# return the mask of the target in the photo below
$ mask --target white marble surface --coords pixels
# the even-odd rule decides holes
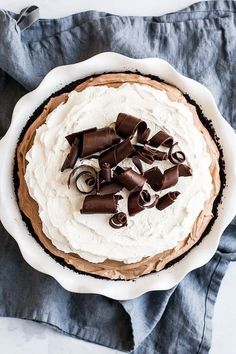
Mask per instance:
[[[49,354],[53,353],[60,354],[75,354],[79,353],[94,354],[118,354],[119,352],[69,337],[49,328],[44,325],[29,321],[9,318],[0,318],[0,353],[9,354]],[[117,1],[105,0],[57,0],[56,5],[54,1],[42,0],[36,0],[32,1],[24,0],[0,0],[0,8],[7,9],[18,13],[24,7],[34,4],[39,6],[41,17],[48,18],[65,16],[74,13],[91,9],[105,11],[122,15],[159,15],[169,12],[173,12],[197,1],[187,0],[143,0],[139,1],[135,0],[121,0]],[[222,283],[215,309],[215,314],[213,324],[213,339],[210,354],[235,354],[236,350],[236,308],[235,304],[236,294],[236,263],[230,265],[227,273]]]

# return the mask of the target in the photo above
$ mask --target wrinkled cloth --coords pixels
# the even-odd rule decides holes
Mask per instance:
[[[114,51],[134,58],[159,57],[168,61],[181,73],[199,81],[210,89],[224,118],[236,129],[236,3],[232,1],[214,1],[198,3],[178,12],[159,17],[122,17],[101,12],[89,11],[58,19],[45,19],[36,20],[32,14],[27,18],[29,11],[23,11],[21,16],[5,11],[0,11],[0,132],[2,137],[9,125],[14,105],[20,97],[37,86],[49,70],[59,65],[76,63],[103,51]],[[220,284],[230,261],[236,261],[236,222],[234,221],[224,232],[217,251],[213,258],[204,266],[189,273],[179,285],[167,291],[153,291],[129,301],[115,301],[99,295],[74,294],[63,289],[53,278],[35,271],[23,259],[15,241],[1,226],[0,233],[0,315],[28,319],[44,323],[75,337],[134,354],[195,354],[208,353],[211,344],[212,320],[214,306]]]

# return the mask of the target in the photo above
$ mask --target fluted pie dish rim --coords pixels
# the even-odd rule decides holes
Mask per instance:
[[[15,107],[11,125],[7,133],[0,143],[0,148],[3,158],[1,162],[1,192],[0,202],[1,209],[0,213],[3,224],[8,231],[16,240],[26,261],[34,268],[55,278],[67,290],[80,293],[98,293],[116,299],[126,299],[133,298],[151,290],[161,290],[168,289],[175,285],[190,271],[206,263],[213,255],[218,245],[221,233],[234,216],[235,210],[233,199],[235,195],[236,163],[233,153],[236,146],[233,130],[220,114],[217,108],[212,95],[203,85],[180,74],[169,64],[163,60],[158,58],[140,59],[133,59],[114,53],[103,53],[80,63],[56,68],[49,72],[39,86],[33,91],[21,98]],[[211,230],[196,247],[192,248],[181,260],[169,267],[157,273],[152,273],[136,279],[134,281],[110,280],[98,278],[85,274],[81,274],[61,265],[45,252],[30,234],[22,219],[15,196],[14,185],[12,181],[15,150],[19,136],[28,119],[39,105],[53,93],[74,81],[88,77],[95,74],[101,74],[105,72],[125,72],[127,71],[137,71],[146,75],[154,75],[175,86],[188,95],[199,104],[207,118],[211,119],[223,149],[226,175],[226,186],[223,192],[222,201],[218,208],[219,214],[213,225]]]

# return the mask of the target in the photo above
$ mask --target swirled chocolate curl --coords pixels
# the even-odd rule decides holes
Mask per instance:
[[[177,191],[173,191],[175,192],[170,192],[166,194],[158,200],[156,207],[158,210],[162,210],[168,207],[172,204],[174,203],[174,202],[177,198],[180,193]]]
[[[143,175],[139,174],[132,169],[133,168],[128,168],[127,170],[123,171],[120,173],[118,173],[117,178],[118,182],[128,190],[132,192],[136,190],[140,190],[143,186],[147,179]],[[116,171],[117,173],[117,168]]]
[[[166,147],[171,147],[173,144],[173,137],[172,137],[165,132],[164,131],[160,131],[154,135],[149,141],[148,144],[152,146],[158,147],[162,145]]]
[[[95,169],[91,166],[87,165],[81,165],[73,169],[68,178],[68,182],[67,183],[69,189],[70,187],[73,179],[74,181],[76,186],[79,192],[86,194],[90,193],[94,190],[96,183],[96,177],[97,173]]]
[[[140,193],[140,204],[144,206],[146,208],[153,208],[157,203],[159,199],[159,197],[158,195],[154,195],[152,198],[150,194],[147,190],[142,190]],[[152,199],[152,203],[151,201]]]
[[[136,156],[136,155],[132,157],[132,160],[137,169],[138,169],[139,173],[143,175],[143,167],[141,162],[138,156]]]
[[[142,211],[146,208],[151,208],[155,206],[156,206],[157,202],[158,202],[159,196],[155,195],[152,202],[151,203],[151,199],[152,199],[150,194],[147,190],[144,190],[140,191],[136,191],[130,194],[128,198],[128,211],[130,216],[133,216]]]
[[[99,192],[100,195],[113,194],[115,194],[122,190],[123,186],[122,187],[114,177],[110,182],[105,182],[100,185]]]
[[[144,204],[150,203],[151,199],[151,197],[150,193],[146,190],[142,190],[141,192],[140,190],[140,204],[142,205],[146,205]]]
[[[185,160],[185,154],[181,151],[180,150],[175,152],[173,152],[174,147],[178,144],[176,143],[172,145],[169,150],[168,155],[168,159],[169,159],[171,163],[175,164],[179,164],[184,162]]]
[[[81,158],[91,155],[106,149],[113,145],[119,143],[120,139],[117,135],[114,129],[109,127],[99,129],[95,128],[71,134],[72,135],[65,136],[69,143],[73,143],[76,138],[79,140],[79,147],[78,156]]]
[[[118,201],[123,198],[122,197],[121,195],[108,194],[106,195],[90,195],[85,197],[82,209],[79,211],[83,214],[113,214],[117,212]]]
[[[119,113],[116,121],[115,126],[116,133],[120,136],[125,139],[128,138],[132,138],[136,132],[137,130],[137,141],[141,143],[145,143],[147,141],[150,131],[150,130],[147,126],[146,122],[145,122],[139,118],[133,116],[128,114],[123,113]]]
[[[115,214],[110,218],[109,223],[109,225],[114,228],[117,229],[121,228],[125,226],[127,226],[127,217],[125,213],[121,212]]]
[[[173,186],[178,182],[179,174],[179,169],[178,165],[176,165],[164,171],[163,178],[162,182],[161,189],[162,190],[169,188]]]
[[[147,183],[151,186],[154,191],[158,191],[161,190],[162,183],[163,179],[163,175],[159,168],[156,166],[144,172],[144,175],[147,179]]]
[[[71,146],[70,151],[66,157],[66,158],[61,168],[61,172],[69,168],[73,168],[74,167],[77,160],[79,156],[79,141],[76,137],[75,139]]]
[[[109,163],[105,162],[104,162],[101,167],[101,173],[104,180],[109,182],[110,180],[111,182],[111,168]]]
[[[84,172],[79,173],[76,178],[75,180],[75,184],[80,193],[84,194],[88,194],[92,192],[95,186],[96,182],[96,178],[92,177],[90,173],[86,171],[82,171]]]
[[[190,167],[186,166],[188,165],[183,164],[179,164],[178,166],[179,170],[179,177],[183,176],[184,177],[192,176],[191,170]]]
[[[120,162],[130,155],[130,154],[134,152],[134,150],[133,146],[130,141],[130,139],[127,139],[103,152],[100,156],[99,158],[99,162],[100,168],[105,162],[109,163],[111,168],[115,166]]]

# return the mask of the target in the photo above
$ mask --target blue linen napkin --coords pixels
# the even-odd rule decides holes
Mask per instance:
[[[57,65],[76,63],[103,51],[115,51],[135,58],[150,57],[160,57],[167,60],[180,72],[206,85],[212,92],[223,116],[236,129],[236,3],[232,1],[209,1],[195,4],[179,12],[159,17],[122,17],[101,12],[90,11],[54,20],[38,20],[38,7],[29,7],[17,15],[0,9],[0,134],[4,134],[9,124],[14,105],[21,96],[38,85],[47,72]],[[130,301],[115,301],[99,295],[84,295],[71,293],[65,290],[53,279],[32,269],[23,259],[13,238],[0,225],[0,315],[28,319],[45,323],[69,335],[134,354],[171,354],[208,353],[211,343],[211,329],[214,306],[220,284],[230,261],[236,260],[236,220],[224,232],[217,252],[208,264],[192,272],[176,287],[167,291],[153,291]]]

